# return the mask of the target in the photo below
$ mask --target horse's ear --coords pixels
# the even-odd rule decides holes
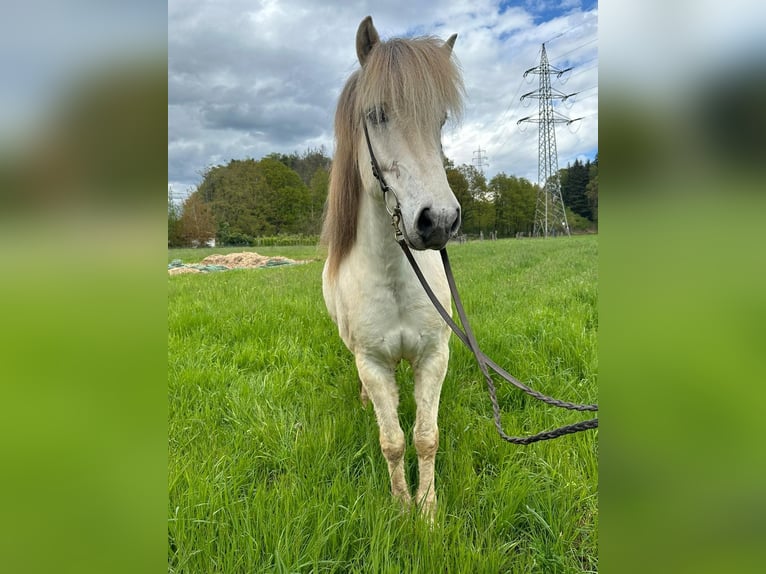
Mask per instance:
[[[379,36],[372,22],[372,16],[368,16],[360,23],[356,37],[356,48],[359,61],[362,66],[364,65],[370,52],[373,48],[380,40]]]
[[[445,43],[445,47],[450,55],[452,51],[457,38],[457,34],[453,34],[453,35],[449,37],[447,41]]]

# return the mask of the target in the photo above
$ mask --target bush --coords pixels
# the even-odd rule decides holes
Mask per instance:
[[[572,233],[582,232],[595,229],[596,225],[588,219],[580,215],[575,213],[568,208],[566,208],[566,212],[567,222]]]
[[[294,235],[280,235],[260,237],[253,238],[250,244],[252,246],[288,246],[311,245],[316,244],[320,241],[318,235],[311,235],[298,234]]]
[[[237,230],[232,230],[228,228],[220,228],[216,238],[216,244],[222,246],[251,246],[254,239],[250,236]]]

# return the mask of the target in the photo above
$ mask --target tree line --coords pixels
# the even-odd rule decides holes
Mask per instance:
[[[305,237],[308,242],[316,241],[320,231],[324,204],[327,196],[331,159],[322,148],[309,148],[303,153],[281,154],[273,153],[261,159],[231,160],[228,164],[211,167],[204,172],[202,181],[180,206],[174,203],[169,192],[168,209],[168,246],[202,245],[214,237],[217,245],[253,245],[260,237]],[[449,160],[444,160],[447,179],[462,208],[461,233],[470,236],[484,236],[511,237],[532,234],[538,186],[524,178],[500,173],[489,180],[474,166],[464,164],[456,166]],[[597,229],[598,218],[598,154],[593,161],[576,161],[559,171],[562,195],[567,211],[567,220],[573,232]]]

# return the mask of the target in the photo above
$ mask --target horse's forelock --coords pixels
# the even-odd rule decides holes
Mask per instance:
[[[442,120],[445,112],[455,119],[461,117],[464,88],[459,68],[451,53],[451,49],[440,40],[431,36],[411,39],[394,39],[377,44],[370,54],[359,81],[359,91],[357,99],[357,114],[361,115],[373,107],[381,105],[386,106],[388,115],[396,118],[400,125],[419,132],[423,132]]]

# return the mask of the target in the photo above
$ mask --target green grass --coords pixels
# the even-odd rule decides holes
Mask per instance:
[[[496,436],[484,382],[469,352],[453,336],[451,364],[443,389],[439,420],[441,441],[435,470],[439,509],[433,528],[414,513],[403,513],[390,498],[388,475],[372,407],[364,409],[358,399],[358,382],[353,362],[326,313],[321,294],[322,253],[315,247],[255,248],[260,253],[318,260],[302,266],[169,277],[169,572],[372,572],[376,573],[597,572],[597,430],[527,446],[509,445]],[[450,258],[466,309],[483,350],[513,374],[545,393],[576,402],[597,402],[597,236],[549,240],[500,240],[449,246]],[[590,417],[543,405],[498,381],[504,427],[509,434],[529,434]],[[399,373],[401,392],[400,419],[408,438],[407,475],[414,486],[418,463],[410,438],[415,415],[410,368],[404,364]],[[212,250],[200,249],[168,257],[197,262]]]

